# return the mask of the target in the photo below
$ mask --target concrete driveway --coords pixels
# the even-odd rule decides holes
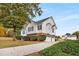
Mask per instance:
[[[39,43],[30,45],[20,46],[16,47],[6,48],[0,49],[0,56],[21,56],[31,54],[35,52],[37,52],[52,45],[56,43],[59,43],[57,42],[41,42],[43,43]]]

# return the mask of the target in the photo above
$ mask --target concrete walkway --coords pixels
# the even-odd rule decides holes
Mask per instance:
[[[43,42],[41,43],[35,44],[22,46],[15,47],[7,48],[0,49],[0,56],[21,56],[31,54],[35,52],[37,52],[52,45],[56,43],[59,43],[57,42],[52,43],[54,42]]]

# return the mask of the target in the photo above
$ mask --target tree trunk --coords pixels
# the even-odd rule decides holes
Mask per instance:
[[[16,25],[14,23],[13,28],[13,33],[14,31],[13,36],[13,41],[16,41]]]
[[[77,40],[79,40],[79,34],[77,32],[76,35]]]
[[[13,37],[13,41],[16,41],[16,34],[15,36],[16,33],[14,31]]]
[[[77,38],[79,41],[79,36],[77,34]]]

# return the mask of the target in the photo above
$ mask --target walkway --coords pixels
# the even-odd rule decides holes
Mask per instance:
[[[56,43],[59,43],[57,42],[52,43],[54,42],[41,42],[43,43],[34,44],[30,45],[22,46],[15,47],[7,48],[0,49],[0,56],[21,56],[31,54],[35,52],[37,52],[52,45]]]

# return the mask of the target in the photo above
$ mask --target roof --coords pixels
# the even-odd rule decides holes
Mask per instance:
[[[31,21],[37,24],[39,24],[43,22],[52,17],[51,15],[50,17],[48,17],[44,19],[37,21],[33,21],[33,20]]]
[[[44,19],[38,21],[34,21],[32,20],[30,21],[36,24],[38,24],[42,23],[47,20],[51,18],[53,20],[54,24],[54,25],[56,28],[57,29],[55,22],[56,21],[54,21],[52,16],[48,17]],[[26,26],[26,25],[25,24],[25,26]]]

